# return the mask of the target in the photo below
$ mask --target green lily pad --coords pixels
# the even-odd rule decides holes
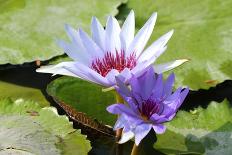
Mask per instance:
[[[232,25],[232,9],[231,11],[232,1],[228,0],[221,1],[219,0],[203,0],[205,1],[197,0],[192,1],[188,0],[180,2],[177,0],[170,0],[166,1],[160,0],[130,0],[127,7],[135,10],[137,28],[141,27],[153,12],[158,12],[158,19],[152,36],[150,40],[150,43],[163,34],[171,29],[175,30],[174,34],[168,45],[168,49],[164,55],[162,55],[157,63],[167,62],[176,59],[187,58],[191,60],[190,62],[178,68],[174,71],[177,76],[176,85],[186,85],[195,90],[202,88],[206,89],[219,83],[227,79],[232,79],[231,68],[232,64],[231,57],[232,45],[231,47],[232,37],[231,29]]]
[[[100,20],[104,20],[107,15],[111,14],[115,15],[117,12],[117,7],[126,0],[103,0],[99,1],[85,0],[86,1],[78,0],[58,0],[60,1],[53,0],[49,1],[45,0],[36,1],[38,0],[0,0],[0,64],[21,64],[25,62],[31,62],[37,60],[47,60],[55,56],[63,54],[63,51],[57,47],[53,40],[57,37],[60,38],[65,35],[64,26],[65,23],[75,26],[80,26],[85,29],[89,28],[90,21],[92,16],[96,16],[100,18]]]
[[[68,154],[66,149],[72,149],[72,152],[76,154],[87,154],[90,149],[90,142],[86,140],[86,136],[80,134],[80,130],[73,129],[72,124],[66,116],[59,116],[56,109],[52,107],[47,107],[41,108],[38,104],[31,101],[27,101],[20,99],[14,101],[5,99],[0,101],[0,154],[35,154],[42,155],[47,154],[51,155],[62,154]]]
[[[231,146],[232,144],[232,109],[227,101],[224,101],[221,103],[212,102],[206,109],[200,108],[202,107],[197,108],[193,111],[189,112],[183,111],[179,111],[175,119],[170,122],[166,124],[168,130],[163,134],[157,136],[157,143],[154,144],[154,147],[160,151],[167,154],[208,154],[212,155],[223,154],[227,155],[231,154],[232,150]]]
[[[78,111],[86,113],[87,115],[100,121],[103,121],[104,124],[113,125],[114,125],[116,118],[115,116],[110,114],[106,111],[106,107],[113,103],[115,103],[114,92],[102,92],[102,87],[96,85],[76,78],[70,77],[61,77],[51,82],[48,86],[47,90],[48,94],[62,101],[76,109]]]

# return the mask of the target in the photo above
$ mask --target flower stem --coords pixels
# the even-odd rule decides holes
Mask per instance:
[[[139,150],[137,145],[134,143],[134,145],[132,149],[131,155],[138,155],[138,150]]]
[[[123,150],[123,146],[117,143],[116,144],[116,155],[122,155]],[[116,132],[116,142],[118,142],[121,138],[122,133],[122,129],[117,129]],[[123,104],[124,102],[123,98],[116,92],[116,102],[120,104]],[[119,115],[118,116],[119,118]]]
[[[116,132],[116,141],[119,141],[121,137],[122,133],[122,129],[117,129]],[[123,99],[116,91],[116,102],[118,103],[122,103],[123,105],[124,101]],[[118,117],[119,117],[119,116],[118,115]]]

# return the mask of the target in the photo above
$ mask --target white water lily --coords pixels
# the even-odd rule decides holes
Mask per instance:
[[[166,44],[173,34],[173,30],[170,31],[162,36],[148,47],[144,50],[145,47],[152,33],[155,23],[157,17],[157,13],[153,13],[143,27],[138,32],[134,37],[135,27],[135,19],[133,9],[129,14],[121,28],[120,27],[118,21],[113,16],[109,16],[106,25],[105,30],[96,17],[93,17],[91,26],[92,38],[80,28],[76,30],[66,24],[65,29],[72,43],[68,43],[64,41],[58,41],[58,45],[63,48],[65,53],[75,61],[63,62],[56,65],[44,66],[38,69],[37,72],[67,75],[83,79],[106,87],[110,87],[116,85],[115,77],[118,76],[123,82],[128,82],[132,75],[140,75],[146,71],[148,67],[155,62],[155,61],[167,48]],[[155,72],[160,73],[175,68],[188,60],[182,59],[164,64],[154,66]]]

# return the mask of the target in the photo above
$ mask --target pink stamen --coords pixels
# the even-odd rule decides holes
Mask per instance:
[[[108,52],[106,53],[103,58],[98,58],[93,61],[91,65],[91,68],[100,74],[104,77],[113,69],[115,69],[119,71],[120,72],[127,68],[131,70],[132,69],[136,66],[137,62],[136,60],[136,56],[134,52],[127,57],[125,57],[125,55],[124,51],[119,52],[117,51],[116,50],[116,55],[112,54],[114,53]]]

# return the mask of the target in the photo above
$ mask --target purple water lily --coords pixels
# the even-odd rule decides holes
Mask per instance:
[[[152,67],[142,75],[138,77],[133,76],[129,82],[130,89],[118,78],[116,78],[118,86],[116,88],[117,91],[129,105],[117,103],[107,107],[107,111],[111,113],[119,115],[119,117],[115,125],[114,130],[118,129],[123,128],[123,132],[122,137],[119,143],[123,143],[134,137],[135,137],[135,144],[139,145],[140,141],[147,135],[149,131],[153,128],[156,133],[160,134],[164,133],[166,129],[163,123],[172,120],[180,106],[189,92],[189,88],[182,89],[181,87],[177,89],[173,94],[172,89],[175,77],[173,73],[168,77],[166,81],[163,81],[162,73],[156,76]]]
[[[96,17],[93,17],[91,26],[92,38],[80,28],[76,30],[70,26],[66,25],[66,31],[71,41],[70,43],[61,40],[57,41],[59,46],[64,49],[65,53],[75,61],[63,62],[56,65],[45,66],[36,70],[38,72],[67,75],[83,79],[106,87],[110,87],[116,85],[115,76],[120,76],[124,78],[124,82],[128,81],[131,77],[132,73],[136,75],[140,74],[158,58],[167,48],[166,44],[173,34],[173,30],[172,30],[161,37],[150,46],[144,50],[145,47],[152,33],[156,21],[157,13],[153,13],[143,27],[138,32],[134,37],[135,27],[135,21],[134,12],[131,11],[121,28],[118,22],[113,16],[109,16],[106,25],[105,30]],[[187,61],[186,58],[163,64],[155,65],[156,72],[159,73],[172,69]]]

